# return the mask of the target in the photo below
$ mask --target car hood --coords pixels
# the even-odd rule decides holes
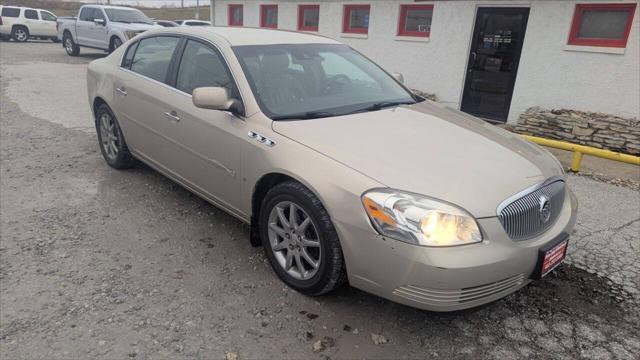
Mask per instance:
[[[552,176],[563,175],[557,161],[548,152],[516,135],[461,112],[447,108],[434,102],[425,101],[418,104],[350,115],[299,121],[273,121],[273,130],[280,134],[311,148],[391,188],[417,193],[450,202],[462,207],[478,218],[496,216],[498,205],[507,198]]]

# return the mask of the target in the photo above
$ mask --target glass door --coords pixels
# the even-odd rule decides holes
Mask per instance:
[[[484,118],[496,121],[505,122],[507,118],[513,91],[529,13],[529,8],[478,8],[467,69],[467,73],[461,106],[462,111]]]

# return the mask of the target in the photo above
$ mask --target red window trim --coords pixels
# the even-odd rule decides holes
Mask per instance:
[[[278,5],[274,4],[269,4],[267,5],[264,4],[260,5],[260,26],[264,28],[275,28],[279,27],[277,21],[275,25],[266,23],[266,13],[268,9],[273,9],[274,7],[277,13],[278,9]]]
[[[243,5],[241,4],[228,4],[228,26],[236,26],[243,27],[243,23],[244,15],[242,21],[239,23],[235,23],[233,20],[233,13],[234,9],[239,8],[243,11]]]
[[[625,48],[633,22],[633,17],[635,12],[636,4],[634,3],[608,3],[606,4],[576,4],[574,15],[568,41],[569,46],[570,45]],[[588,10],[621,10],[628,11],[629,15],[624,33],[623,38],[619,39],[578,38],[578,34],[583,13]]]
[[[369,10],[369,22],[368,27],[370,25],[370,20],[371,12],[370,5],[344,5],[343,12],[343,33],[366,34],[368,34],[368,29],[353,29],[349,27],[349,23],[350,15],[352,10],[361,9],[365,9]]]
[[[298,30],[301,31],[312,31],[317,32],[319,27],[320,26],[304,26],[304,11],[308,9],[318,9],[319,12],[319,5],[298,5]]]
[[[397,34],[399,36],[426,37],[430,37],[430,31],[426,32],[410,31],[405,31],[406,21],[406,17],[409,10],[414,9],[418,9],[433,10],[434,6],[432,5],[405,4],[400,4],[400,15]]]

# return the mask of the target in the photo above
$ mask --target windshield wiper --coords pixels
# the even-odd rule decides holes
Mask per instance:
[[[399,101],[386,101],[382,102],[378,102],[370,105],[366,107],[355,110],[349,113],[350,114],[358,113],[363,112],[375,111],[380,110],[384,108],[396,106],[401,105],[407,105],[414,104],[417,102]]]
[[[336,116],[336,114],[330,112],[324,111],[313,111],[309,112],[287,115],[275,116],[271,118],[274,120],[300,120],[320,118]]]

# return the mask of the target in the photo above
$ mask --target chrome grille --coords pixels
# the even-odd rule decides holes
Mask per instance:
[[[507,233],[512,239],[517,241],[529,239],[541,234],[550,228],[556,221],[561,211],[564,202],[565,194],[565,181],[558,180],[534,189],[509,203],[499,208],[498,216],[501,223]],[[548,201],[548,210],[550,214],[545,222],[545,215],[542,209],[542,200],[545,196]]]

